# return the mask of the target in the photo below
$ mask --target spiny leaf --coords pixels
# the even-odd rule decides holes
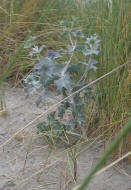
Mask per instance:
[[[96,64],[98,63],[95,59],[91,59],[87,62],[81,62],[81,64],[85,65],[88,69],[88,71],[92,69],[95,71],[97,70]]]
[[[39,106],[42,101],[45,100],[46,100],[46,99],[49,95],[48,91],[44,88],[42,88],[41,94],[38,99],[37,99],[35,103],[36,103],[37,106]]]
[[[61,55],[57,52],[54,51],[50,49],[48,49],[47,52],[47,57],[52,59],[56,59],[61,57]]]
[[[85,36],[81,31],[77,30],[78,31],[73,31],[71,32],[72,34],[75,38],[85,38]]]
[[[94,36],[89,37],[91,38],[86,38],[86,42],[87,46],[86,44],[85,47],[83,51],[83,55],[85,56],[90,55],[94,55],[92,54],[97,55],[99,54],[99,46],[100,40],[98,40],[98,37],[94,35]]]
[[[76,124],[76,120],[74,118],[70,119],[68,122],[67,120],[66,127],[67,132],[68,131],[72,131],[74,128]]]
[[[35,41],[36,37],[32,36],[31,36],[25,41],[24,46],[25,49],[30,48],[35,44]]]
[[[70,102],[68,101],[63,102],[65,103],[61,103],[63,104],[59,106],[61,107],[58,108],[58,117],[63,118],[64,115],[66,111],[70,106]]]
[[[95,46],[89,47],[85,45],[83,52],[84,57],[85,56],[92,55],[98,55],[99,53],[99,51]]]
[[[69,72],[78,72],[82,71],[82,69],[81,64],[78,63],[76,64],[69,65],[68,69],[66,70]]]
[[[71,107],[72,113],[76,120],[78,124],[83,125],[85,123],[84,110],[83,103],[84,105],[84,103],[81,97],[77,95],[76,94],[73,98],[73,103],[72,101]]]
[[[39,122],[37,126],[38,132],[42,132],[40,133],[45,132],[49,130],[48,124],[45,122],[41,122],[40,124]]]
[[[34,46],[32,49],[32,50],[29,54],[30,57],[34,56],[32,55],[40,54],[44,48],[46,48],[45,44],[44,46],[43,44],[39,49],[38,46]]]
[[[76,47],[74,46],[72,47],[71,45],[67,45],[67,51],[70,53],[74,52]]]
[[[73,86],[72,92],[74,92],[78,90],[84,86],[86,85],[86,83],[82,81],[82,82],[77,83],[74,87]]]
[[[85,45],[77,45],[75,49],[76,51],[80,51],[80,53],[83,49],[84,51]]]
[[[71,84],[73,83],[69,75],[70,74],[65,74],[65,75],[60,78],[61,79],[55,80],[55,82],[57,89],[58,92],[62,92],[62,90],[63,88],[67,90],[68,91],[72,90],[71,89]]]
[[[55,113],[57,112],[52,112],[52,113],[48,115],[48,125],[50,129],[50,130],[53,134],[54,135],[58,135],[62,134],[63,130],[63,125],[56,119],[55,118]]]
[[[59,76],[60,73],[64,66],[63,65],[56,62],[56,61],[46,57],[45,59],[41,60],[39,64],[35,67],[40,74],[40,82],[44,85],[46,86],[54,82],[54,80],[56,80]]]

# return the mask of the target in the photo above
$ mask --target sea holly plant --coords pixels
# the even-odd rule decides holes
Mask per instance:
[[[51,89],[55,89],[57,94],[60,94],[63,98],[80,89],[86,84],[88,83],[88,75],[91,70],[95,72],[97,68],[97,61],[96,59],[99,53],[99,47],[100,41],[96,34],[88,37],[80,31],[68,30],[64,28],[65,31],[62,35],[69,39],[69,43],[66,49],[61,49],[56,51],[43,45],[40,47],[34,45],[30,51],[29,55],[35,59],[33,71],[28,75],[24,81],[25,85],[25,89],[27,97],[37,93],[39,98],[36,100],[37,107],[43,101],[50,96]],[[82,91],[67,99],[59,106],[58,110],[49,114],[46,122],[42,122],[37,125],[38,131],[44,133],[50,132],[54,135],[58,136],[70,131],[73,132],[78,129],[82,131],[81,129],[86,125],[86,120],[87,120],[85,111],[88,105],[91,98],[93,98],[92,91],[93,89],[89,88]],[[25,47],[26,49],[27,47],[31,48],[30,42],[35,45],[33,36],[28,42]],[[64,117],[67,112],[70,113],[68,121],[63,122]],[[76,56],[81,60],[75,61]],[[41,55],[42,51],[45,56]]]

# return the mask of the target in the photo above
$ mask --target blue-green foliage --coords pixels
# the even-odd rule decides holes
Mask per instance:
[[[36,58],[33,70],[27,77],[24,81],[26,86],[25,89],[27,96],[33,95],[35,93],[39,93],[40,95],[36,101],[37,106],[44,100],[49,96],[51,87],[55,89],[57,93],[62,95],[64,97],[83,87],[86,83],[86,81],[89,71],[92,70],[96,71],[97,67],[96,66],[97,62],[95,58],[99,53],[99,45],[100,41],[96,35],[94,35],[87,37],[80,31],[68,30],[62,22],[61,24],[64,30],[61,36],[69,39],[69,44],[66,49],[61,49],[56,51],[49,49],[43,44],[40,48],[36,45],[34,36],[30,38],[25,45],[25,48],[31,48],[32,44],[33,46],[30,53],[29,56]],[[38,128],[39,132],[52,131],[53,135],[58,135],[62,134],[63,130],[73,130],[77,127],[85,126],[86,121],[86,117],[84,112],[85,108],[88,104],[89,101],[92,97],[91,93],[91,89],[89,88],[68,99],[60,105],[58,109],[58,113],[54,112],[48,115],[48,119],[47,122],[43,122],[38,124]],[[71,115],[69,120],[67,123],[63,123],[61,120],[64,116],[67,110],[70,110]],[[79,53],[81,59],[76,62],[72,59]],[[74,80],[74,75],[79,74],[77,73],[82,73],[78,81]],[[45,51],[45,56],[41,56],[41,51]],[[66,61],[62,61],[66,59]]]

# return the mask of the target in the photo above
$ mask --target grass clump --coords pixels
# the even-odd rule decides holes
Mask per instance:
[[[54,49],[64,46],[64,41],[59,39],[59,32],[61,32],[61,28],[59,24],[61,20],[65,18],[65,14],[68,21],[70,17],[66,16],[72,14],[72,16],[76,14],[76,8],[74,2],[68,0],[64,1],[55,1],[57,0],[49,1],[31,1],[33,0],[27,1],[18,1],[1,1],[1,7],[0,11],[1,17],[0,16],[1,28],[1,35],[0,39],[1,43],[1,58],[2,56],[0,75],[2,74],[4,70],[8,67],[9,63],[17,54],[18,56],[17,60],[13,60],[13,66],[9,69],[8,73],[8,77],[10,76],[15,78],[15,81],[20,79],[26,73],[30,70],[32,63],[32,59],[27,58],[26,51],[19,51],[19,47],[21,43],[31,35],[36,36],[38,41],[40,45],[44,43],[49,47],[56,48]],[[4,10],[4,15],[3,13]]]
[[[67,42],[64,38],[60,38],[60,34],[63,30],[60,24],[61,20],[68,22],[67,27],[69,28],[73,19],[75,23],[73,27],[82,31],[89,36],[95,33],[98,35],[101,40],[101,52],[98,58],[99,64],[97,72],[95,75],[91,73],[88,77],[91,81],[95,76],[99,77],[126,62],[130,62],[130,14],[131,4],[129,0],[112,0],[111,2],[103,0],[94,1],[90,1],[90,3],[84,4],[79,3],[79,1],[67,0],[52,0],[38,1],[31,0],[17,1],[19,0],[4,1],[0,0],[1,5],[0,12],[1,34],[0,41],[1,45],[0,49],[1,55],[0,76],[5,79],[7,75],[14,78],[15,87],[21,78],[24,78],[27,73],[32,69],[34,60],[28,57],[28,51],[24,49],[21,43],[31,35],[36,36],[39,46],[45,43],[47,47],[52,49],[57,50],[66,46]],[[130,99],[131,93],[130,89],[131,75],[130,63],[127,66],[122,68],[114,74],[105,78],[98,83],[95,88],[96,88],[97,93],[95,92],[97,100],[95,104],[97,112],[97,118],[99,119],[98,128],[103,134],[108,128],[108,132],[104,136],[107,142],[111,141],[117,134],[130,115]],[[119,148],[119,153],[123,153],[123,145],[129,144],[128,140],[124,141]],[[91,126],[91,132],[97,128]],[[90,127],[87,126],[87,134]],[[90,124],[89,120],[87,125],[91,125]]]
[[[108,130],[108,134],[107,131],[104,136],[107,144],[114,138],[127,120],[130,115],[131,93],[130,80],[131,82],[131,68],[130,39],[130,35],[131,23],[130,19],[131,5],[130,1],[126,0],[125,1],[121,0],[112,0],[109,4],[109,1],[100,0],[88,3],[81,6],[82,12],[82,24],[86,32],[91,34],[96,32],[101,40],[101,49],[99,59],[99,66],[97,72],[97,78],[109,72],[113,69],[118,67],[124,63],[128,63],[126,67],[124,67],[118,71],[102,80],[96,85],[97,93],[96,92],[97,99],[97,103],[99,123],[101,133]],[[119,149],[117,152],[117,156],[123,154],[123,147],[128,146],[128,150],[130,145],[129,139],[130,139],[129,135],[126,140],[123,141],[119,147]]]

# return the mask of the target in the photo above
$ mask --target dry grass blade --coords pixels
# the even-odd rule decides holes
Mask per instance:
[[[14,139],[16,135],[17,135],[21,132],[28,127],[33,124],[42,117],[48,114],[54,109],[55,109],[63,102],[69,98],[80,92],[85,89],[101,80],[102,79],[103,79],[108,76],[117,71],[123,67],[129,64],[131,61],[129,61],[125,63],[116,68],[102,76],[91,82],[78,90],[71,94],[65,98],[61,100],[55,104],[51,106],[39,116],[35,118],[35,119],[30,122],[25,126],[20,129],[13,135],[7,140],[2,144],[0,145],[0,149],[1,148],[7,144],[12,140]]]
[[[129,152],[128,153],[124,155],[120,158],[116,160],[107,166],[103,168],[94,175],[97,176],[101,174],[107,170],[112,167],[119,162],[130,155],[131,155],[131,151]],[[76,187],[71,190],[78,190],[80,186],[81,185],[77,185]],[[131,176],[128,175],[128,176],[131,180]],[[126,174],[126,176],[127,176],[127,175]]]
[[[107,170],[112,167],[119,162],[125,158],[131,155],[131,151],[129,152],[118,159],[113,162],[107,166],[103,168],[94,175],[97,176],[101,174]],[[130,178],[131,180],[131,177]]]
[[[35,176],[36,176],[48,169],[56,164],[60,162],[65,162],[63,160],[59,159],[60,160],[56,160],[52,163],[46,166],[33,174],[29,177],[24,180],[20,183],[19,182],[18,186],[25,185],[29,180]],[[13,189],[12,188],[12,190],[13,190]]]
[[[119,173],[123,174],[129,178],[131,181],[131,175],[130,175],[126,172],[124,172],[126,171],[118,166],[114,166],[114,167]]]
[[[3,12],[9,16],[9,14],[5,9],[0,6],[0,8]]]

